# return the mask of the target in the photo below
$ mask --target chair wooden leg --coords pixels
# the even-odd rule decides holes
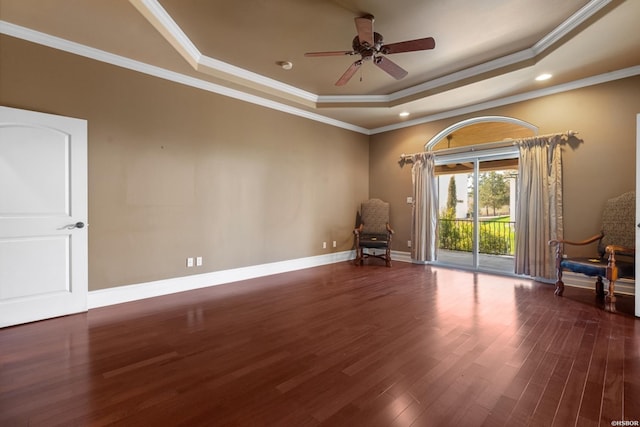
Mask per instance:
[[[605,297],[605,303],[604,307],[605,311],[612,312],[616,312],[616,298],[614,292],[615,285],[615,281],[610,279],[609,283],[609,287],[607,295]]]
[[[354,265],[362,265],[363,261],[363,249],[361,248],[356,248],[356,257],[354,261]]]
[[[611,251],[609,255],[607,267],[606,272],[606,277],[609,284],[608,288],[608,292],[605,298],[605,305],[604,310],[610,312],[616,312],[616,299],[614,291],[615,289],[615,282],[618,278],[618,270],[616,264],[615,256],[615,252]]]
[[[601,276],[598,276],[596,282],[595,287],[596,293],[596,297],[600,299],[604,298],[605,296],[604,288],[604,284]]]
[[[561,297],[564,292],[564,284],[562,281],[562,245],[558,243],[558,245],[556,248],[556,278],[557,276],[556,285],[556,289],[554,293],[557,296]]]
[[[387,248],[386,251],[386,256],[385,260],[386,264],[387,267],[391,267],[391,263],[390,248]]]
[[[564,284],[562,280],[562,268],[560,262],[561,264],[561,258],[559,255],[556,261],[557,277],[556,286],[554,294],[557,296],[562,296],[564,291]]]

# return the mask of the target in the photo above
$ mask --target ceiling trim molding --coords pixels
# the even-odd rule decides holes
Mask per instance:
[[[417,94],[424,91],[446,86],[489,72],[532,59],[535,55],[532,49],[524,49],[524,50],[474,66],[450,74],[401,91],[396,92],[391,95],[391,100],[396,100]]]
[[[391,125],[370,129],[370,135],[391,131],[426,123],[494,108],[542,97],[604,83],[635,76],[640,75],[640,65],[639,65],[574,81],[516,95],[501,98],[481,103],[428,116]]]
[[[565,21],[537,42],[532,48],[536,55],[541,53],[555,44],[576,28],[611,2],[611,0],[592,0]]]
[[[611,0],[592,0],[532,46],[521,51],[492,60],[386,95],[320,95],[312,93],[210,57],[201,54],[197,48],[157,0],[129,0],[149,21],[182,55],[197,71],[206,72],[205,68],[227,75],[233,80],[241,79],[250,83],[257,84],[308,102],[316,103],[320,109],[325,104],[330,107],[349,107],[359,104],[377,104],[381,106],[400,105],[403,99],[412,99],[424,92],[444,89],[453,84],[485,74],[506,67],[527,63],[561,40],[581,24],[611,2]]]
[[[129,0],[136,8],[179,52],[197,71],[204,72],[205,67],[230,76],[235,79],[239,78],[254,83],[315,103],[318,97],[314,94],[281,82],[202,54],[179,26],[157,0]]]
[[[190,65],[196,68],[202,57],[201,53],[195,45],[160,4],[156,1],[142,0],[130,0],[130,2],[170,43],[178,52]]]
[[[388,95],[358,96],[351,96],[347,95],[341,96],[318,96],[318,103],[347,104],[360,102],[385,103],[396,101],[438,88],[447,86],[489,72],[534,59],[539,55],[559,41],[581,24],[611,2],[611,0],[591,0],[590,2],[540,40],[530,48],[455,72]]]
[[[382,103],[387,103],[396,101],[431,90],[447,86],[489,72],[532,59],[536,56],[531,48],[515,53],[455,72],[388,95],[369,95],[353,96],[347,95],[325,96],[318,96],[318,103],[354,103],[359,102]]]
[[[298,98],[316,103],[318,99],[317,95],[300,89],[273,79],[268,78],[259,74],[251,72],[247,70],[219,60],[203,55],[198,63],[197,71],[202,71],[202,67],[207,67],[241,79],[256,83],[260,85],[268,87],[277,91],[286,93]]]
[[[368,135],[368,129],[298,108],[207,81],[172,71],[84,45],[0,20],[0,33],[13,37],[109,64],[196,88],[203,90],[265,107],[293,115],[324,123],[333,126]]]
[[[341,121],[299,108],[294,107],[207,81],[165,69],[60,38],[0,20],[0,33],[13,37],[120,67],[236,99],[304,118],[363,134],[370,135],[391,131],[502,106],[594,85],[640,75],[640,65],[606,73],[567,83],[455,109],[391,125],[369,129]]]

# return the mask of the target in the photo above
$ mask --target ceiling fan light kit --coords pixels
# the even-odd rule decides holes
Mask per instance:
[[[353,55],[360,55],[361,58],[353,63],[338,80],[334,85],[341,86],[346,84],[365,61],[371,61],[378,67],[397,80],[404,78],[408,72],[385,56],[387,55],[405,52],[412,52],[416,51],[429,50],[435,48],[435,40],[431,37],[400,42],[385,45],[383,41],[383,36],[373,30],[373,25],[374,19],[373,15],[367,15],[355,18],[355,22],[357,33],[352,42],[352,51],[339,51],[309,52],[304,55],[308,57]]]

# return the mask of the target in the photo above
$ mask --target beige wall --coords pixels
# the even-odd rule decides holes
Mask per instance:
[[[411,208],[406,203],[406,197],[412,194],[410,165],[399,168],[398,161],[400,154],[422,151],[425,143],[436,134],[450,125],[469,117],[487,115],[502,115],[518,118],[538,126],[541,134],[575,130],[584,142],[576,147],[565,146],[563,151],[564,203],[565,238],[579,240],[598,233],[602,205],[607,199],[635,188],[635,156],[636,114],[640,113],[640,77],[634,77],[515,104],[372,136],[370,144],[370,195],[390,201],[392,220],[396,233],[394,237],[394,249],[408,251],[407,244],[410,234]],[[592,255],[593,247],[575,251],[576,254]]]
[[[408,252],[411,210],[405,198],[411,195],[411,165],[399,168],[399,154],[421,151],[425,142],[445,127],[468,117],[484,115],[508,115],[536,124],[542,134],[576,129],[585,143],[564,149],[565,237],[577,240],[597,232],[601,207],[606,199],[635,187],[635,116],[640,110],[640,76],[369,137],[33,44],[0,35],[0,105],[88,119],[89,136],[89,285],[92,290],[342,251],[352,249],[352,227],[359,202],[370,196],[391,201],[392,224],[396,230],[394,249]],[[187,256],[204,256],[205,266],[187,269],[184,262]],[[338,248],[322,249],[321,242],[337,240]]]
[[[87,119],[89,136],[89,286],[92,290],[350,250],[353,244],[352,233],[357,206],[368,197],[368,136],[348,131],[58,51],[2,36],[0,40],[0,105]],[[204,266],[186,269],[187,256],[204,258]],[[322,241],[329,242],[327,249],[322,249]],[[333,240],[337,241],[337,248],[330,247]]]

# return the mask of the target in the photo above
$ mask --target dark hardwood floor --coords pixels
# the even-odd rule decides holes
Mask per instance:
[[[640,421],[640,320],[633,317],[633,297],[619,297],[620,314],[610,314],[597,307],[591,291],[567,287],[564,297],[553,297],[554,286],[524,280],[396,262],[391,269],[374,262],[362,267],[342,263],[108,307],[89,312],[0,330],[0,426],[178,426],[528,426],[610,426],[613,421]]]

